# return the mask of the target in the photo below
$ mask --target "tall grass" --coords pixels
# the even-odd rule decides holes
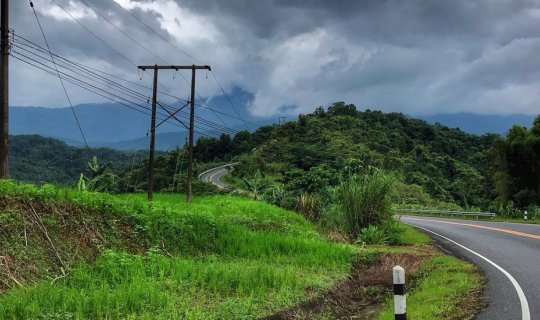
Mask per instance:
[[[367,175],[356,175],[341,183],[337,188],[337,198],[342,214],[343,226],[348,233],[353,236],[357,236],[363,228],[390,220],[392,216],[391,205],[391,193],[394,182],[394,178],[390,175],[381,171],[375,171],[371,174]]]

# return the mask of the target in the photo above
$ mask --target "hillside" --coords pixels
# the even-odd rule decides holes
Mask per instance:
[[[80,173],[85,172],[87,163],[95,154],[101,163],[106,163],[111,162],[113,169],[118,169],[130,164],[141,160],[147,153],[126,152],[105,148],[92,148],[89,153],[86,149],[69,146],[65,143],[59,140],[35,135],[16,135],[10,137],[10,151],[9,156],[11,177],[17,180],[38,183],[54,183],[62,185],[75,185],[79,177]]]
[[[226,144],[227,139],[200,142],[211,159],[221,154],[223,158],[241,154],[239,164],[233,174],[238,179],[257,180],[256,175],[260,173],[261,185],[260,192],[271,197],[276,187],[282,187],[287,195],[297,196],[302,193],[322,193],[326,187],[336,185],[343,174],[358,171],[365,172],[376,168],[392,172],[406,185],[417,185],[433,197],[442,201],[454,202],[462,206],[474,206],[487,207],[494,195],[491,171],[492,163],[491,148],[500,136],[494,134],[478,136],[438,124],[433,126],[422,120],[414,119],[402,114],[376,111],[357,111],[355,106],[337,102],[326,110],[321,107],[311,114],[300,115],[297,121],[290,121],[283,125],[265,126],[250,134],[246,132],[237,135]],[[415,191],[416,187],[403,187],[403,191]]]

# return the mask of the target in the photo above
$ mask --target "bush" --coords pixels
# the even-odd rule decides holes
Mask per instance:
[[[359,243],[363,243],[369,245],[376,245],[385,244],[389,242],[389,240],[383,229],[379,227],[374,225],[368,226],[370,227],[362,228],[358,236],[357,241]]]
[[[357,236],[363,228],[373,225],[377,225],[381,224],[385,221],[392,219],[391,202],[390,197],[394,181],[393,177],[381,171],[376,171],[369,175],[354,176],[337,187],[337,196],[340,208],[343,214],[343,226],[346,232],[353,236]]]
[[[403,234],[406,230],[405,226],[403,226],[401,222],[400,222],[396,220],[392,219],[385,222],[381,226],[388,240],[389,245],[390,244],[399,244],[403,243]]]

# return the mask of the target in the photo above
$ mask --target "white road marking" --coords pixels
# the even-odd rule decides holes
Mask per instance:
[[[480,254],[446,237],[428,229],[413,224],[407,223],[413,226],[422,229],[444,239],[455,244],[456,245],[470,252],[483,259],[492,265],[504,274],[510,281],[514,287],[518,295],[520,302],[521,306],[522,320],[529,320],[531,319],[529,307],[528,302],[524,293],[522,289],[518,283],[512,275],[504,269],[492,261]]]
[[[218,174],[222,173],[224,171],[219,169],[217,170],[216,171],[216,172],[209,177],[208,182],[213,183],[217,186],[217,187],[222,188],[222,186],[217,184],[214,180],[214,177]],[[219,179],[216,180],[219,182],[221,182],[221,180]],[[226,169],[225,171],[227,171]]]

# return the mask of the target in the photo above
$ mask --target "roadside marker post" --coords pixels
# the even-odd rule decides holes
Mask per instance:
[[[406,320],[406,308],[405,285],[405,270],[400,266],[395,266],[393,269],[393,280],[394,302],[394,306],[395,320]]]
[[[527,217],[528,213],[527,211],[524,211],[524,220],[528,220],[528,215]]]

